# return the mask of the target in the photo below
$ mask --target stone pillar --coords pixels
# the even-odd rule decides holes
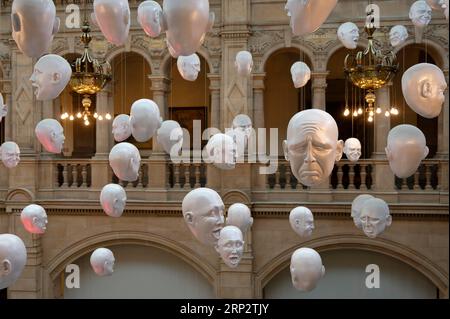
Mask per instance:
[[[95,158],[107,158],[110,150],[109,145],[109,137],[111,133],[112,122],[105,119],[101,121],[97,119],[96,121],[96,151]],[[96,112],[104,117],[106,113],[111,114],[109,104],[110,85],[107,85],[103,90],[97,93],[96,102]]]
[[[253,76],[253,126],[255,129],[260,128],[264,128],[265,124],[264,111],[264,93],[265,87],[264,80],[267,73],[254,73]]]
[[[148,75],[148,77],[151,81],[152,85],[151,84],[151,88],[153,95],[153,101],[158,105],[162,119],[165,120],[167,119],[168,112],[167,93],[169,92],[170,84],[170,79],[163,75]],[[157,143],[156,136],[152,140],[152,154],[163,156],[164,152],[161,146]]]
[[[210,79],[210,84],[209,88],[211,96],[211,106],[210,110],[211,114],[210,122],[210,126],[214,128],[219,128],[220,126],[220,106],[221,98],[220,100],[221,90],[221,79],[220,74],[207,74],[209,81]]]
[[[327,82],[326,80],[329,73],[330,72],[314,72],[311,74],[312,84],[312,108],[319,109],[325,111],[326,111],[326,92]]]
[[[2,93],[1,91],[4,101],[4,102],[7,106],[8,110],[6,117],[2,119],[3,125],[5,125],[5,141],[9,141],[11,140],[12,132],[12,113],[11,109],[12,103],[11,93],[12,93],[11,81],[6,79],[3,83],[3,88]]]

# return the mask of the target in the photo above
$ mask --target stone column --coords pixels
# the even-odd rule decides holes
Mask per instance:
[[[110,150],[109,145],[109,137],[111,133],[112,122],[105,119],[101,121],[97,119],[96,121],[96,151],[95,158],[107,158]],[[109,104],[110,85],[107,85],[103,90],[97,93],[96,102],[96,112],[104,117],[106,113],[111,114]]]
[[[148,75],[148,77],[151,81],[151,88],[153,95],[153,101],[159,106],[160,114],[163,120],[167,120],[167,115],[169,114],[168,110],[167,97],[170,87],[170,79],[163,75]],[[153,143],[152,154],[158,154],[162,156],[164,152],[161,146],[157,142],[155,137],[152,139]]]
[[[325,111],[326,111],[326,92],[327,82],[326,80],[329,73],[330,72],[314,72],[311,74],[312,86],[312,108],[319,109]]]
[[[11,109],[12,101],[11,93],[12,93],[11,81],[6,79],[3,83],[3,88],[2,93],[1,91],[4,101],[4,102],[7,106],[8,110],[6,117],[2,119],[3,125],[5,125],[5,141],[9,141],[11,140],[12,130],[12,113]]]
[[[448,204],[448,172],[449,146],[448,144],[449,138],[449,89],[448,86],[445,92],[445,100],[444,105],[438,119],[438,147],[435,159],[443,160],[440,162],[438,182],[439,182],[440,191],[444,193],[443,198]],[[449,70],[447,69],[443,71],[448,85],[450,84],[449,79]]]
[[[264,80],[267,73],[254,73],[253,76],[253,126],[255,129],[260,128],[264,128],[265,124],[264,111],[264,93],[265,87]]]
[[[211,114],[211,118],[210,126],[214,128],[219,128],[220,126],[220,106],[221,98],[220,100],[221,88],[221,79],[220,74],[207,74],[209,81],[210,79],[210,84],[209,88],[211,96],[211,106],[210,110]]]

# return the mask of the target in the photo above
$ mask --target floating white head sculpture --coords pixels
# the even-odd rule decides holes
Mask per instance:
[[[220,232],[220,235],[217,246],[215,248],[220,255],[222,259],[227,266],[231,268],[236,268],[239,264],[243,254],[244,246],[243,235],[241,231],[238,227],[232,226],[224,226]]]
[[[26,248],[23,242],[20,238],[15,235],[11,234],[0,234],[0,290],[6,288],[15,283],[15,282],[20,276],[23,270],[27,260],[27,253]]]
[[[55,99],[64,89],[67,85],[71,77],[72,73],[71,66],[65,59],[58,55],[52,54],[48,54],[40,58],[34,66],[34,70],[30,78],[30,80],[35,91],[36,99],[42,101]]]
[[[315,31],[323,24],[337,4],[338,0],[287,0],[285,7],[287,14],[290,18],[290,26],[294,35],[299,36],[311,33]]]
[[[157,142],[163,147],[164,151],[168,154],[174,154],[178,155],[182,147],[183,143],[183,131],[178,122],[172,120],[168,120],[163,122],[157,132]]]
[[[139,5],[138,10],[138,21],[140,25],[148,36],[152,37],[156,37],[160,35],[161,31],[162,7],[155,1],[144,1]]]
[[[232,126],[233,129],[237,129],[244,133],[247,137],[251,134],[252,128],[252,122],[251,118],[248,115],[244,114],[239,114],[233,119]]]
[[[125,44],[129,33],[130,25],[130,10],[128,0],[94,0],[93,6],[94,12],[91,14],[95,24],[97,24],[108,42],[117,45],[121,45]]]
[[[17,166],[19,164],[20,160],[20,150],[18,145],[14,142],[8,141],[10,142],[4,142],[0,147],[0,153],[1,159],[6,168],[13,168]]]
[[[24,227],[29,233],[36,234],[44,234],[46,230],[46,226],[48,222],[47,214],[45,210],[41,205],[32,204],[27,206],[22,210],[21,215],[21,220]]]
[[[375,198],[371,195],[365,194],[364,194],[357,196],[353,201],[351,207],[351,216],[353,219],[354,223],[357,228],[362,229],[362,227],[360,219],[361,210],[364,203],[369,199]]]
[[[390,130],[387,140],[387,146],[385,150],[390,167],[393,173],[400,178],[406,178],[412,176],[417,170],[422,160],[425,159],[429,152],[429,150],[427,146],[425,137],[421,130],[414,126],[406,124],[399,125]]]
[[[134,102],[131,108],[130,115],[130,119],[131,131],[134,138],[139,142],[145,142],[152,138],[155,134],[161,125],[162,119],[161,121],[160,112],[158,106],[154,101],[147,99],[141,99]]]
[[[443,72],[435,65],[427,63],[421,63],[412,66],[406,71],[404,73],[402,77],[402,91],[406,102],[414,112],[422,116],[428,118],[432,118],[436,117],[440,114],[445,98],[444,91],[446,90],[447,86]]]
[[[392,27],[389,34],[390,42],[393,47],[396,47],[404,43],[408,37],[408,32],[406,28],[402,25],[397,25],[393,27]]]
[[[287,135],[287,140],[284,141],[283,146],[286,159],[290,162],[291,169],[294,175],[303,185],[310,186],[318,185],[328,179],[334,167],[334,163],[342,158],[343,145],[343,141],[338,139],[338,128],[336,122],[330,114],[324,111],[316,109],[309,109],[298,113],[293,116],[288,124]]]
[[[355,138],[350,138],[345,141],[344,148],[344,152],[346,155],[349,161],[354,162],[358,161],[361,155],[361,144],[359,140]]]
[[[120,142],[121,142],[129,138],[131,135],[130,116],[126,114],[120,114],[114,118],[114,120],[112,124],[112,132],[114,136],[115,141]]]
[[[224,204],[221,198],[217,192],[208,188],[197,188],[188,193],[184,198],[182,204],[182,210],[184,219],[188,227],[197,240],[206,245],[211,246],[215,246],[217,243],[220,236],[220,232],[224,225]]]
[[[385,201],[381,199],[377,198],[373,198],[365,201],[362,206],[361,211],[360,218],[360,222],[362,229],[367,236],[371,238],[375,238],[384,231],[386,227],[390,226],[392,222],[392,218],[389,212],[389,208]]]
[[[292,66],[290,71],[295,88],[300,88],[306,85],[310,79],[311,77],[311,71],[307,64],[303,62],[295,62]]]
[[[443,0],[426,0],[426,2],[432,9],[433,10],[441,10],[441,2],[443,2]]]
[[[341,24],[339,28],[338,27],[337,35],[342,44],[348,49],[356,49],[358,41],[359,41],[359,30],[355,23],[350,22],[346,22],[346,23]]]
[[[298,290],[305,292],[311,291],[316,287],[319,280],[324,276],[325,272],[325,268],[322,264],[321,256],[314,250],[309,248],[299,248],[292,254],[290,268],[292,282],[294,287]]]
[[[293,230],[301,237],[307,237],[311,236],[314,229],[314,218],[311,210],[305,207],[297,207],[290,211],[289,220],[290,224]]]
[[[8,109],[6,104],[4,104],[4,101],[3,96],[0,92],[0,124],[4,117],[6,117]]]
[[[109,163],[114,173],[120,180],[125,181],[131,182],[136,181],[139,175],[139,171],[141,158],[138,150],[135,146],[131,144],[126,142],[121,143],[117,144],[111,149],[109,156]]]
[[[253,59],[251,53],[247,51],[241,51],[237,53],[235,62],[235,66],[237,70],[238,75],[244,77],[248,76],[251,74],[253,67]]]
[[[122,186],[115,184],[108,184],[103,187],[100,196],[100,202],[102,207],[104,211],[108,216],[115,217],[120,217],[124,210],[126,203],[127,198],[126,193]]]
[[[235,168],[236,160],[236,144],[231,136],[219,133],[212,136],[205,147],[205,151],[206,153],[205,158],[207,162],[211,163],[215,166],[220,169],[226,170],[230,170]]]
[[[193,54],[189,56],[179,56],[177,60],[177,67],[179,72],[183,79],[187,80],[188,81],[195,81],[197,78],[200,71],[200,60],[197,54],[193,53],[195,54]]]
[[[95,273],[99,276],[109,276],[113,274],[114,269],[115,259],[112,251],[106,248],[97,248],[92,254],[90,260],[91,265]]]
[[[253,223],[253,219],[251,216],[251,212],[249,208],[245,205],[240,203],[235,203],[229,207],[227,216],[226,220],[226,224],[230,226],[235,226],[239,228],[244,235]]]
[[[188,56],[196,52],[203,42],[207,32],[210,31],[214,23],[214,13],[209,11],[209,0],[165,0],[163,3],[163,30],[166,30],[166,39],[168,48],[171,55],[176,58],[181,55]]]
[[[54,35],[59,31],[60,21],[56,14],[56,9],[52,0],[14,0],[11,9],[12,31],[12,36],[16,43],[20,51],[30,58],[38,58],[47,52],[51,44]]]
[[[62,149],[65,139],[63,127],[61,125],[57,120],[51,119],[43,119],[36,125],[35,132],[37,138],[47,152],[54,153],[61,153]]]
[[[449,0],[441,0],[440,2],[442,10],[443,10],[445,16],[447,21],[449,21]]]
[[[414,25],[417,27],[424,27],[428,25],[430,23],[431,19],[432,10],[430,6],[423,0],[420,0],[413,3],[410,8],[409,17]]]

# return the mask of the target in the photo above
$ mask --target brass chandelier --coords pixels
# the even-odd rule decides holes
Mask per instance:
[[[90,32],[91,31],[88,20],[85,19],[82,29],[83,33],[80,40],[84,43],[84,52],[82,56],[76,59],[72,65],[72,75],[69,84],[73,91],[83,96],[82,103],[83,111],[77,113],[76,115],[65,113],[60,116],[62,120],[68,119],[73,121],[75,118],[82,119],[86,126],[90,125],[89,119],[91,116],[101,121],[104,119],[111,120],[111,116],[108,112],[104,115],[95,112],[93,115],[90,109],[92,104],[91,95],[94,95],[103,89],[107,83],[111,80],[111,65],[106,61],[102,63],[92,57],[89,51],[89,44],[92,39]]]
[[[372,22],[365,26],[365,31],[368,36],[368,47],[363,51],[352,52],[347,55],[344,62],[344,70],[346,77],[352,84],[366,92],[365,96],[365,100],[368,105],[365,111],[368,115],[368,121],[372,122],[375,113],[379,114],[383,112],[380,107],[374,108],[376,98],[374,91],[389,84],[395,76],[399,68],[396,56],[392,51],[384,53],[375,47],[373,37],[376,27]],[[384,116],[397,115],[398,111],[393,107],[389,112],[387,109]],[[346,100],[346,107],[344,113],[345,117],[349,115],[348,103]],[[361,115],[363,112],[359,109],[356,114]]]

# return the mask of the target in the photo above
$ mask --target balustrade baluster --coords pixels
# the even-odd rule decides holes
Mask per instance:
[[[360,164],[360,179],[361,181],[360,190],[367,190],[366,173],[367,165],[365,164]]]
[[[426,179],[425,190],[433,190],[431,183],[431,176],[433,164],[425,164],[425,169]]]
[[[421,186],[420,188],[420,172],[418,168],[417,170],[414,174],[414,182],[413,189],[416,190],[420,190]]]
[[[336,165],[336,169],[337,183],[336,189],[343,189],[343,165],[342,167],[339,163]]]
[[[82,182],[81,187],[85,188],[86,186],[87,188],[87,165],[82,165],[82,173],[81,171],[82,178]]]
[[[174,188],[181,188],[180,181],[180,168],[181,164],[174,164]]]
[[[286,179],[286,183],[285,188],[288,189],[293,189],[291,182],[291,178],[292,174],[291,173],[290,166],[286,166],[285,175]]]
[[[349,178],[349,182],[348,189],[355,189],[355,167],[356,167],[354,163],[350,163],[348,164],[349,168],[349,172],[348,170]]]
[[[197,188],[201,187],[200,179],[201,175],[200,168],[201,168],[201,164],[200,163],[196,163],[195,166],[195,183],[194,187]]]
[[[78,175],[77,164],[71,164],[72,183],[71,187],[74,188],[78,187]]]
[[[63,171],[62,172],[63,180],[62,187],[67,187],[69,186],[68,181],[68,165],[66,164],[62,164]]]

